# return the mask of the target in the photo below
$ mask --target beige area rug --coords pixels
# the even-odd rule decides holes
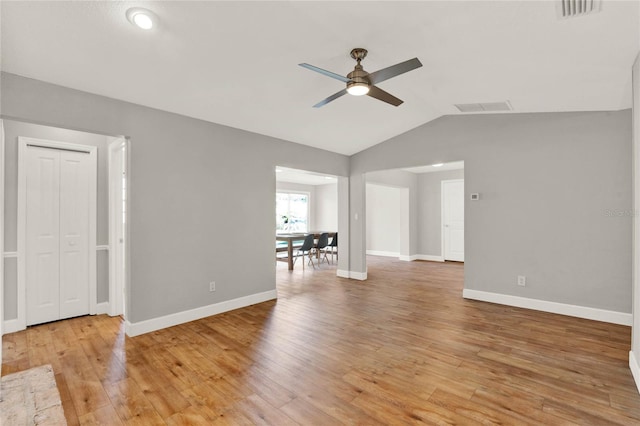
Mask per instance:
[[[64,414],[52,367],[49,365],[45,365],[5,376],[1,378],[0,409],[0,425],[20,425],[67,425]]]

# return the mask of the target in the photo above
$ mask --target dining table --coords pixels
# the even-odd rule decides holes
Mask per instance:
[[[288,265],[288,270],[293,270],[294,266],[294,262],[293,249],[302,245],[302,244],[307,234],[313,234],[315,239],[318,239],[322,233],[327,232],[332,239],[336,234],[336,232],[320,231],[313,231],[305,233],[276,233],[276,260],[281,261],[287,261]],[[277,257],[277,253],[287,251],[287,258]],[[278,242],[286,242],[286,244],[278,244]]]

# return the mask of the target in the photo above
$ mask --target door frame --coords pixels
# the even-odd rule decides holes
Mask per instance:
[[[0,256],[0,336],[0,377],[2,370],[2,337],[4,334],[4,264],[5,260],[4,253],[4,236],[5,232],[4,225],[4,203],[5,193],[4,176],[5,162],[4,158],[5,154],[5,146],[4,123],[2,119],[0,119]],[[0,391],[0,400],[2,399],[1,390]]]
[[[445,244],[445,192],[444,188],[447,183],[457,183],[462,182],[464,185],[464,179],[451,179],[447,180],[442,180],[441,183],[441,253],[442,261],[446,261]],[[464,199],[464,193],[463,196]]]
[[[129,248],[128,250],[129,207],[124,211],[126,215],[124,233],[124,254],[123,265],[124,271],[117,272],[117,264],[115,256],[118,236],[116,231],[117,227],[116,224],[119,219],[116,213],[117,197],[116,186],[118,184],[115,180],[121,168],[124,168],[125,172],[126,187],[123,195],[129,205],[129,153],[130,149],[129,144],[129,139],[125,137],[117,137],[108,146],[108,182],[109,200],[108,204],[109,230],[109,249],[108,253],[109,271],[109,316],[115,316],[122,315],[126,321],[125,297],[124,289],[128,288],[129,279],[128,268]],[[121,147],[124,149],[124,164],[120,164],[115,161],[115,151]],[[122,274],[123,283],[115,279],[117,274]]]
[[[17,330],[26,330],[26,214],[26,151],[29,144],[37,145],[46,148],[81,151],[88,153],[96,166],[91,172],[89,178],[89,242],[88,246],[89,266],[89,314],[94,316],[97,312],[97,255],[96,251],[97,233],[97,147],[88,145],[25,137],[19,136],[18,141],[18,202],[17,233]]]

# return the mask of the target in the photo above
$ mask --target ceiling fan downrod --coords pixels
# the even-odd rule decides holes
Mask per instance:
[[[351,94],[357,96],[368,94],[371,83],[368,77],[369,73],[364,70],[361,64],[361,60],[365,58],[367,54],[367,50],[363,48],[354,48],[350,53],[351,57],[357,61],[357,64],[352,72],[350,72],[346,77],[351,80],[347,84],[347,91]]]

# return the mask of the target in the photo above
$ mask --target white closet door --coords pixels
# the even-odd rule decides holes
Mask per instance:
[[[453,180],[451,181],[442,181],[443,199],[444,237],[444,259],[464,262],[464,181],[460,180]]]
[[[66,151],[60,151],[61,160],[60,165],[60,319],[89,314],[89,230],[90,198],[89,188],[90,156],[85,153]]]
[[[89,241],[91,202],[90,190],[91,174],[96,165],[94,159],[86,153],[51,149],[27,146],[26,173],[26,324],[32,325],[82,315],[89,314],[89,290],[90,282]]]
[[[30,147],[27,150],[26,168],[27,172],[26,187],[26,290],[27,307],[26,316],[27,325],[42,323],[59,319],[59,301],[60,297],[59,284],[59,250],[60,240],[59,236],[60,188],[60,152],[55,150]]]

